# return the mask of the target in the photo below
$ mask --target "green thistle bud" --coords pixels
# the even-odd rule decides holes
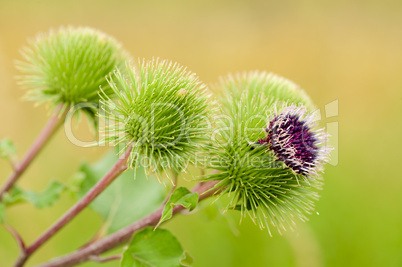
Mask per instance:
[[[208,135],[207,117],[210,111],[205,86],[200,82],[195,74],[187,71],[176,63],[165,61],[154,60],[140,62],[138,68],[127,66],[127,77],[117,69],[109,80],[110,86],[116,95],[116,100],[112,99],[105,93],[101,94],[102,99],[101,103],[106,113],[102,116],[117,123],[105,128],[107,136],[102,142],[110,141],[114,144],[123,143],[127,145],[133,144],[131,156],[131,167],[136,168],[141,164],[153,171],[160,177],[160,171],[171,169],[176,172],[185,171],[187,163],[194,163],[197,153],[201,152]]]
[[[326,159],[328,149],[322,148],[325,136],[321,132],[316,130],[312,117],[305,114],[307,109],[303,104],[307,104],[312,109],[309,99],[303,92],[286,80],[273,75],[252,73],[236,79],[231,77],[221,82],[227,93],[225,98],[222,119],[217,121],[218,131],[212,146],[209,151],[210,157],[217,160],[208,166],[220,172],[206,176],[206,180],[216,180],[221,181],[216,185],[223,191],[219,196],[227,195],[230,200],[226,209],[236,209],[241,211],[242,218],[247,215],[261,228],[266,228],[271,235],[270,227],[275,227],[280,232],[288,228],[293,229],[297,218],[303,221],[307,220],[307,215],[314,211],[314,201],[318,199],[317,190],[321,188],[321,179],[319,174]],[[313,152],[302,146],[304,142],[315,148]],[[286,132],[290,124],[298,130]],[[306,143],[303,139],[304,133],[310,134]],[[299,164],[298,160],[305,160],[307,163]]]
[[[105,78],[116,66],[120,66],[126,60],[127,56],[117,41],[111,37],[99,31],[88,28],[76,28],[69,27],[51,31],[46,34],[39,34],[30,44],[22,50],[22,54],[25,60],[17,62],[17,67],[23,73],[19,78],[20,84],[29,90],[26,96],[29,100],[35,100],[38,104],[49,101],[51,105],[55,106],[63,103],[71,106],[79,103],[86,102],[98,103],[99,99],[98,91],[101,85],[105,93],[112,93]]]

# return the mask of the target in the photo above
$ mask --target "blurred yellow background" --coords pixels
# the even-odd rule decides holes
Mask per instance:
[[[134,57],[146,58],[159,57],[177,61],[197,73],[205,83],[213,83],[229,72],[253,70],[267,70],[289,78],[304,88],[323,112],[326,104],[339,100],[339,116],[328,118],[323,114],[323,124],[339,122],[339,135],[334,130],[332,142],[339,148],[333,155],[335,164],[327,166],[322,197],[317,204],[317,214],[312,214],[308,223],[299,223],[296,231],[271,238],[267,232],[261,231],[248,220],[237,226],[238,232],[232,230],[224,219],[210,220],[201,213],[188,216],[178,216],[164,226],[171,229],[195,259],[195,266],[402,266],[402,176],[399,171],[402,156],[402,1],[321,1],[317,0],[299,1],[211,1],[108,1],[98,0],[62,1],[40,0],[32,1],[12,0],[0,0],[0,138],[11,137],[18,146],[18,155],[22,156],[46,122],[49,113],[44,106],[34,107],[33,103],[21,101],[24,92],[16,85],[14,60],[20,59],[19,49],[38,33],[63,25],[88,26],[101,30],[117,38]],[[68,141],[63,131],[59,131],[22,179],[20,185],[28,189],[41,191],[52,178],[67,182],[76,170],[79,163],[85,160],[94,161],[102,155],[105,149],[76,147]],[[86,210],[33,256],[26,266],[31,266],[71,251],[91,237],[100,225],[100,219],[90,210]],[[61,200],[51,208],[38,210],[27,204],[10,208],[7,214],[9,222],[20,231],[28,243],[32,241],[75,202],[70,195],[64,194]],[[0,226],[0,266],[10,266],[17,256],[18,248],[11,235]],[[11,172],[8,162],[0,161],[0,183]],[[83,138],[92,139],[86,124],[82,123],[76,133]],[[118,262],[110,262],[102,266],[117,266]],[[95,263],[87,263],[82,266],[99,266]]]

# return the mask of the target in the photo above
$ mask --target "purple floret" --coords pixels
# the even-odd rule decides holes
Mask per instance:
[[[266,130],[268,136],[257,141],[262,145],[268,145],[271,150],[275,153],[278,159],[283,162],[297,173],[304,175],[310,174],[316,166],[319,150],[317,143],[317,139],[314,133],[304,120],[301,120],[298,114],[283,114],[276,115],[271,121]]]

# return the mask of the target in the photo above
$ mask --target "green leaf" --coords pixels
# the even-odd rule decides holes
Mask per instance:
[[[40,193],[38,193],[30,191],[24,191],[24,198],[28,201],[34,204],[38,209],[44,208],[50,206],[59,199],[61,193],[64,191],[65,187],[63,184],[57,181],[52,181],[44,191]]]
[[[165,229],[156,229],[155,231],[150,227],[148,227],[134,234],[134,235],[128,247],[123,251],[120,267],[169,267],[190,266],[185,264],[191,262],[189,255],[185,252],[176,237],[169,231]]]
[[[136,172],[136,178],[134,181],[134,170],[129,170],[120,175],[109,187],[90,204],[90,207],[102,217],[105,222],[103,231],[108,234],[116,231],[153,212],[161,206],[165,197],[165,188],[154,179],[150,178],[148,182],[144,170],[141,166]],[[79,173],[76,176],[74,181],[76,189],[75,196],[79,199],[98,182],[110,169],[116,162],[118,158],[112,151],[95,164],[91,165],[85,163],[81,165]]]
[[[191,255],[186,251],[183,252],[183,257],[180,261],[180,264],[183,266],[188,267],[192,266],[192,265],[194,261]]]
[[[0,140],[0,157],[5,158],[10,158],[15,157],[16,149],[13,143],[10,139],[6,138],[7,139]]]
[[[60,195],[64,191],[65,187],[63,184],[57,181],[52,181],[45,190],[40,193],[35,192],[31,191],[26,191],[16,186],[13,187],[8,193],[4,195],[4,203],[8,206],[22,202],[30,202],[36,207],[40,209],[50,206],[59,199]]]
[[[24,194],[23,190],[19,187],[17,186],[13,186],[8,192],[4,194],[3,198],[3,202],[4,202],[6,206],[8,206],[23,202],[26,202],[26,199],[24,199]]]
[[[195,208],[198,202],[198,193],[193,193],[186,188],[184,187],[179,187],[173,192],[165,206],[160,220],[155,228],[156,228],[163,222],[171,218],[172,217],[173,209],[175,206],[180,205],[191,211]]]
[[[5,204],[1,202],[0,203],[0,223],[5,223]]]

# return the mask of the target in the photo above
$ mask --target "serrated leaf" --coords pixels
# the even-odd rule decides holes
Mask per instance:
[[[151,213],[160,207],[165,197],[165,187],[150,177],[148,181],[142,166],[136,170],[136,178],[134,181],[134,170],[129,170],[120,175],[109,187],[90,204],[90,207],[101,216],[105,223],[103,231],[107,234],[114,232]],[[100,161],[92,165],[85,163],[81,165],[79,173],[76,176],[74,182],[76,188],[75,197],[80,198],[98,182],[110,169],[117,162],[118,158],[112,151],[104,156]]]
[[[0,202],[0,223],[5,223],[5,204]]]
[[[5,158],[10,158],[15,156],[16,150],[16,149],[13,143],[10,139],[2,139],[4,140],[0,140],[0,157]]]
[[[44,191],[40,193],[38,193],[31,191],[24,191],[23,195],[25,199],[35,205],[35,207],[40,208],[38,209],[44,208],[50,206],[59,199],[61,193],[64,191],[65,187],[63,184],[57,181],[52,181]]]
[[[29,202],[33,204],[37,208],[41,209],[50,206],[59,199],[62,192],[64,191],[65,187],[63,184],[57,181],[51,181],[49,185],[48,185],[46,189],[39,193],[32,191],[24,190],[19,187],[15,186],[8,193],[4,195],[4,200],[3,198],[4,203],[8,206],[22,202]]]
[[[163,210],[162,215],[160,220],[155,228],[156,228],[163,222],[171,218],[172,217],[173,209],[175,206],[180,205],[191,211],[195,208],[198,202],[198,193],[192,193],[191,191],[184,187],[180,187],[176,189],[175,189],[171,196],[170,197]]]
[[[3,202],[4,202],[6,206],[8,206],[23,202],[27,202],[26,201],[24,198],[23,190],[19,187],[17,186],[13,186],[8,192],[4,194],[3,198]]]
[[[188,266],[181,263],[182,260],[186,261],[187,256],[177,238],[169,231],[165,229],[157,229],[154,231],[150,226],[136,233],[135,233],[128,247],[123,251],[120,267],[171,267]]]

